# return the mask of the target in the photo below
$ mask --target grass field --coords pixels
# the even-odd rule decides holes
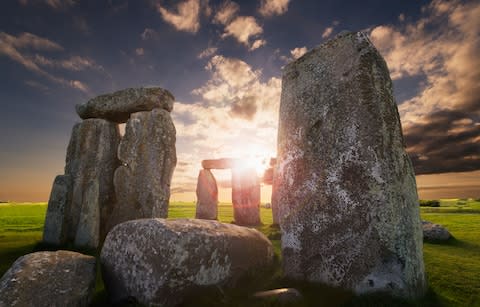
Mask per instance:
[[[252,303],[245,299],[251,291],[292,286],[299,288],[305,296],[304,305],[309,306],[409,306],[480,306],[480,201],[451,199],[441,201],[440,207],[421,207],[422,218],[446,226],[455,238],[443,244],[424,243],[425,264],[430,288],[425,298],[414,302],[378,296],[353,297],[350,293],[320,285],[299,284],[282,278],[279,264],[280,238],[278,229],[271,226],[272,221],[271,210],[262,208],[261,213],[263,225],[257,228],[271,239],[277,254],[277,267],[272,271],[264,273],[260,276],[251,276],[243,285],[242,289],[220,294],[216,293],[206,295],[201,299],[191,303],[192,306],[205,305],[229,305],[244,306]],[[0,276],[4,273],[19,256],[42,249],[39,243],[41,239],[47,203],[8,203],[0,205]],[[195,211],[194,203],[171,203],[169,214],[170,218],[183,218],[194,217]],[[219,205],[219,221],[230,223],[233,219],[232,205],[223,203]],[[97,292],[94,301],[95,305],[104,305],[106,300],[99,272],[97,284]],[[261,305],[269,307],[268,303]]]

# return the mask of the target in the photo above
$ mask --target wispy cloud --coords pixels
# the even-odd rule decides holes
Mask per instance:
[[[415,97],[402,102],[399,106],[406,142],[414,163],[417,173],[435,173],[453,171],[466,171],[480,168],[480,82],[480,28],[480,4],[476,2],[468,2],[435,0],[423,9],[424,16],[415,22],[403,23],[399,27],[389,26],[378,26],[371,31],[371,39],[385,57],[393,79],[398,79],[422,76],[426,78],[425,85]]]
[[[225,27],[225,32],[222,36],[222,38],[231,36],[235,38],[239,42],[253,50],[253,45],[250,41],[251,38],[259,35],[263,33],[263,28],[259,25],[254,17],[250,16],[238,16]],[[260,45],[260,46],[265,44],[264,40]],[[257,43],[257,47],[259,47],[259,43]]]
[[[268,16],[279,15],[285,14],[288,10],[288,5],[290,1],[291,0],[261,0],[261,4],[259,9],[259,13],[264,16]]]
[[[77,1],[73,0],[18,0],[19,3],[24,6],[31,4],[43,4],[47,5],[56,10],[67,9],[75,5]]]
[[[300,47],[294,48],[294,49],[290,51],[290,53],[293,58],[293,59],[297,59],[304,55],[307,51],[307,47],[305,45],[304,47]]]
[[[206,58],[208,58],[212,56],[217,52],[218,48],[214,47],[209,47],[204,50],[199,54],[198,54],[197,58],[201,59]]]
[[[57,66],[72,70],[81,70],[87,67],[93,67],[94,62],[88,59],[77,57],[73,57],[69,59],[60,61],[53,60],[37,54],[33,56],[28,54],[28,51],[62,51],[63,47],[56,43],[48,39],[29,33],[22,33],[17,36],[10,35],[4,32],[0,32],[0,54],[8,57],[12,60],[22,65],[29,70],[47,78],[51,81],[80,90],[86,93],[90,92],[87,85],[77,80],[67,80],[49,73],[40,66]]]
[[[199,30],[200,26],[200,0],[188,0],[178,3],[175,11],[168,10],[159,4],[157,4],[157,9],[161,16],[164,21],[174,26],[177,30],[186,32],[195,33]]]
[[[229,23],[237,13],[239,9],[240,8],[238,4],[232,1],[228,0],[227,0],[219,7],[214,16],[213,21],[215,23],[221,24],[225,25]]]

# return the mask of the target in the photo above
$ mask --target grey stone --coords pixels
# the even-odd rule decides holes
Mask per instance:
[[[150,305],[173,306],[182,303],[182,298],[188,296],[191,292],[207,286],[234,287],[239,278],[250,272],[266,268],[273,263],[273,247],[269,240],[257,230],[210,220],[188,219],[169,220],[161,219],[143,219],[141,220],[129,221],[116,226],[107,236],[101,252],[102,271],[106,288],[113,303],[119,303],[130,297],[134,298],[141,304]]]
[[[232,168],[232,199],[234,214],[234,220],[237,225],[258,225],[261,223],[260,218],[260,197],[261,191],[259,179],[254,169]]]
[[[39,252],[28,254],[17,259],[12,266],[3,276],[0,280],[0,306],[6,306],[10,307],[19,306],[88,306],[91,300],[95,286],[96,276],[96,261],[94,257],[68,251],[58,251],[54,252]]]
[[[278,289],[263,291],[255,292],[254,297],[260,299],[268,300],[270,304],[288,305],[299,304],[303,300],[303,296],[297,289],[293,288],[282,288]]]
[[[74,242],[75,246],[79,246],[89,248],[94,248],[98,247],[100,238],[100,209],[99,205],[100,201],[99,188],[98,180],[94,179],[86,188],[84,195],[84,199]]]
[[[101,241],[106,236],[108,229],[106,228],[115,202],[115,195],[113,183],[113,175],[115,170],[119,164],[117,157],[117,150],[120,139],[118,126],[114,123],[101,119],[88,119],[80,123],[75,125],[73,129],[71,139],[67,151],[65,174],[70,175],[73,183],[72,192],[72,200],[68,216],[66,217],[66,221],[69,227],[68,236],[69,240],[74,241],[77,234],[80,219],[82,214],[96,214],[97,206],[100,211],[100,232],[99,236]],[[98,201],[88,192],[90,187],[94,181],[98,181]]]
[[[43,237],[43,242],[55,245],[61,245],[66,243],[67,233],[65,217],[68,215],[72,189],[71,177],[67,175],[58,175],[55,179],[52,188],[48,204],[45,221]]]
[[[158,87],[153,87],[149,88],[129,88],[109,94],[102,95],[92,99],[85,103],[76,105],[76,110],[78,114],[82,119],[95,118],[100,118],[119,123],[123,123],[127,121],[132,113],[143,111],[150,111],[155,108],[161,108],[171,112],[175,98],[169,91]]]
[[[196,219],[205,219],[216,220],[218,211],[218,190],[216,181],[213,175],[210,170],[204,169],[199,172],[197,183],[196,193],[197,197],[196,212]]]
[[[392,92],[392,84],[386,63],[364,33],[346,33],[326,42],[285,67],[283,75],[279,121],[277,159],[274,175],[272,206],[277,207],[282,236],[282,252],[284,272],[290,278],[324,283],[353,290],[357,293],[384,291],[403,297],[419,297],[426,289],[422,247],[422,233],[414,172],[405,148],[398,111]]]
[[[132,114],[126,125],[126,132],[120,143],[118,150],[118,156],[121,161],[122,165],[117,168],[114,175],[114,180],[117,203],[113,215],[114,222],[110,227],[125,221],[141,218],[167,217],[171,180],[177,159],[175,146],[176,134],[175,128],[169,113],[162,109],[154,109],[149,112],[140,112]]]
[[[441,225],[437,224],[427,221],[422,221],[423,235],[423,239],[426,241],[437,241],[437,242],[450,240],[449,239],[452,237],[450,233],[446,228]]]

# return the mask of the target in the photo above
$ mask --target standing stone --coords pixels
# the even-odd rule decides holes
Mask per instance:
[[[129,88],[115,92],[111,94],[107,94],[96,97],[83,104],[76,105],[76,110],[78,114],[82,119],[95,118],[100,118],[119,123],[124,123],[129,119],[130,114],[142,111],[150,111],[155,108],[161,108],[171,112],[173,108],[174,96],[167,90],[157,87],[152,87],[148,88]]]
[[[422,249],[422,233],[414,172],[405,150],[399,116],[392,92],[392,84],[386,63],[364,33],[348,33],[342,34],[309,52],[284,68],[278,137],[278,154],[274,180],[274,206],[278,206],[282,240],[282,252],[285,275],[292,278],[325,283],[350,289],[358,293],[385,291],[404,297],[417,297],[423,294],[426,288]]]
[[[78,225],[74,245],[89,248],[95,248],[98,246],[100,238],[100,214],[99,201],[100,197],[98,180],[93,180],[84,193],[84,199]]]
[[[248,169],[232,168],[232,198],[234,213],[234,220],[237,225],[258,225],[261,223],[260,218],[260,197],[261,191],[259,179],[254,169]]]
[[[95,257],[85,255],[75,252],[61,250],[54,252],[37,252],[25,255],[17,259],[12,266],[3,276],[0,280],[0,306],[10,307],[21,306],[89,306],[91,300],[94,292],[96,277],[96,261]]]
[[[126,125],[126,132],[120,143],[118,150],[118,156],[122,164],[115,172],[114,179],[117,203],[114,214],[114,222],[110,227],[122,222],[134,219],[158,217],[167,217],[171,180],[176,163],[176,151],[175,147],[176,133],[174,125],[168,112],[162,109],[154,109],[149,112],[140,112],[132,114]]]
[[[199,172],[196,191],[197,198],[196,211],[196,219],[206,219],[215,220],[217,219],[218,205],[218,190],[216,181],[213,175],[210,170],[204,169]]]
[[[120,138],[119,130],[117,125],[102,119],[88,119],[80,123],[75,125],[73,129],[71,139],[67,151],[65,174],[70,175],[73,182],[72,201],[70,211],[66,219],[69,226],[68,236],[70,241],[75,241],[77,234],[77,230],[81,216],[83,221],[90,219],[98,219],[97,210],[100,211],[99,221],[100,225],[99,234],[92,233],[88,235],[93,238],[97,236],[103,240],[107,232],[107,228],[105,227],[112,212],[115,198],[113,183],[113,174],[118,165],[117,150]],[[98,182],[98,197],[94,195],[90,188],[95,181]],[[88,227],[93,231],[98,227]]]
[[[67,175],[59,175],[55,178],[49,200],[45,221],[43,237],[43,242],[54,245],[61,245],[66,243],[67,229],[65,218],[69,211],[69,207],[71,199],[72,184],[71,183],[71,177]]]

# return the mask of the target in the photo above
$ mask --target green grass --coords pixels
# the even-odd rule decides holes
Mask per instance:
[[[319,285],[294,282],[282,278],[280,266],[280,236],[278,228],[271,226],[272,218],[270,209],[261,208],[262,226],[256,227],[272,241],[277,255],[275,267],[265,272],[258,272],[253,276],[247,276],[241,287],[221,293],[218,289],[210,289],[198,297],[187,301],[187,306],[209,306],[213,305],[236,306],[256,305],[247,297],[255,291],[271,289],[277,287],[298,287],[306,297],[301,306],[336,306],[340,305],[355,306],[480,306],[480,201],[471,200],[450,199],[442,200],[439,207],[421,207],[422,218],[446,226],[455,238],[443,244],[424,243],[425,263],[430,289],[425,298],[414,302],[398,300],[380,295],[372,296],[354,297],[348,292]],[[19,256],[45,248],[40,243],[46,210],[46,203],[19,204],[18,203],[0,204],[0,276],[4,273]],[[195,204],[177,202],[170,205],[169,218],[192,218],[195,214]],[[230,223],[234,219],[231,204],[221,203],[219,207],[219,221]],[[100,306],[106,302],[106,295],[99,270],[97,278],[97,286],[94,304]],[[258,306],[271,306],[270,302],[257,303]],[[82,251],[97,256],[93,251]]]

